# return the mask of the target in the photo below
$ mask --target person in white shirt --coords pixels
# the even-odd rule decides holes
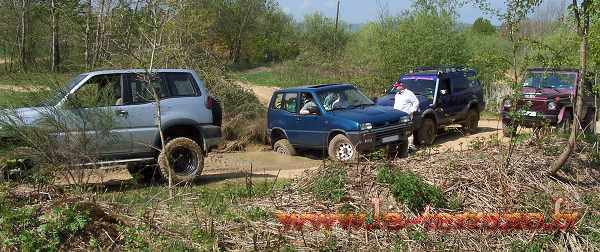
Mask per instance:
[[[417,112],[419,107],[419,101],[415,94],[411,91],[406,88],[403,83],[399,82],[394,83],[394,88],[398,91],[395,95],[394,109],[402,111],[408,114],[412,120],[415,112]],[[409,149],[415,149],[414,142],[414,138],[412,134],[408,139],[409,141]]]

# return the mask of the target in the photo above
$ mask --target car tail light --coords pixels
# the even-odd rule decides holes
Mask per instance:
[[[216,104],[216,102],[214,98],[210,96],[209,95],[206,101],[206,108],[209,109],[213,109],[213,108]]]

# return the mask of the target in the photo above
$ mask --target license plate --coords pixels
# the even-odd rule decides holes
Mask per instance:
[[[399,135],[393,135],[395,136],[391,136],[382,138],[382,143],[386,143],[400,140]]]
[[[536,117],[537,116],[537,112],[533,111],[526,111],[525,110],[524,115],[532,117]]]

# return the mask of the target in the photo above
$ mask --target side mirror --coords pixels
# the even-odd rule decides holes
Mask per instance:
[[[440,89],[440,94],[445,95],[449,94],[448,93],[448,90],[444,89],[442,89],[441,91]]]

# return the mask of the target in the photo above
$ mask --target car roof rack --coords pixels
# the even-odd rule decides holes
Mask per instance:
[[[463,66],[438,66],[434,67],[430,66],[423,66],[419,67],[416,67],[410,72],[413,73],[429,71],[444,72],[444,73],[462,71],[468,70],[469,69]]]

